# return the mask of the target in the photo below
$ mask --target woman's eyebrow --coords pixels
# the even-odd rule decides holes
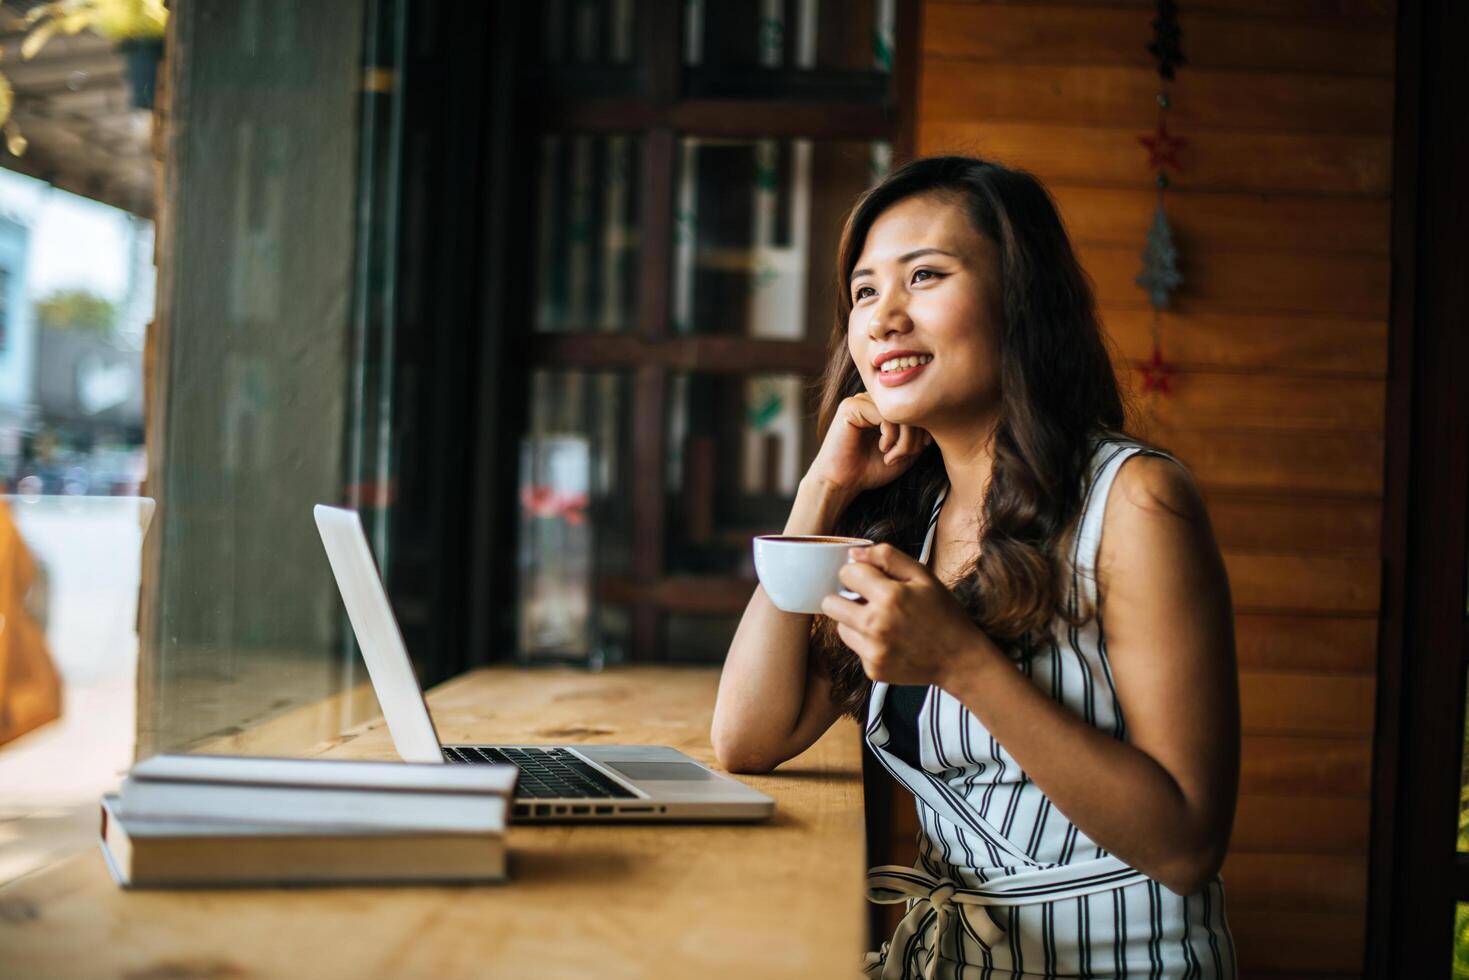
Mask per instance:
[[[953,253],[934,247],[925,247],[904,254],[897,259],[897,264],[904,264],[913,259],[928,254],[940,254],[957,258]],[[849,279],[849,283],[862,276],[872,274],[873,270],[868,268],[854,270]]]

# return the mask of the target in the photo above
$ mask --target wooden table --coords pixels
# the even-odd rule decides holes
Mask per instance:
[[[810,750],[771,775],[739,777],[778,800],[772,821],[753,825],[601,825],[515,826],[509,830],[513,882],[496,886],[123,892],[113,885],[96,850],[66,860],[0,888],[0,978],[49,978],[441,977],[576,978],[856,977],[866,941],[863,889],[864,833],[859,731],[844,719]],[[599,674],[498,668],[473,672],[435,689],[428,698],[443,741],[665,743],[712,764],[708,730],[718,673],[708,669],[625,667]],[[348,758],[396,758],[380,719],[340,736],[312,753]]]

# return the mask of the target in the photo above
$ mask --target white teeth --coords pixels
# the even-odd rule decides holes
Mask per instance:
[[[880,371],[884,373],[905,370],[919,365],[928,363],[933,359],[932,355],[913,356],[889,359],[881,364]]]

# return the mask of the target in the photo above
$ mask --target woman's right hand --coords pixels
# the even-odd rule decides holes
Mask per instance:
[[[844,399],[840,404],[816,458],[807,473],[807,477],[836,487],[852,495],[887,484],[908,470],[933,440],[924,429],[885,420],[880,414],[870,395],[863,392]]]

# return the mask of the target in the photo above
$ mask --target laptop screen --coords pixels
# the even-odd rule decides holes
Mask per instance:
[[[441,746],[428,712],[357,511],[318,504],[314,509],[316,522],[350,621],[398,754],[407,762],[444,763]]]

